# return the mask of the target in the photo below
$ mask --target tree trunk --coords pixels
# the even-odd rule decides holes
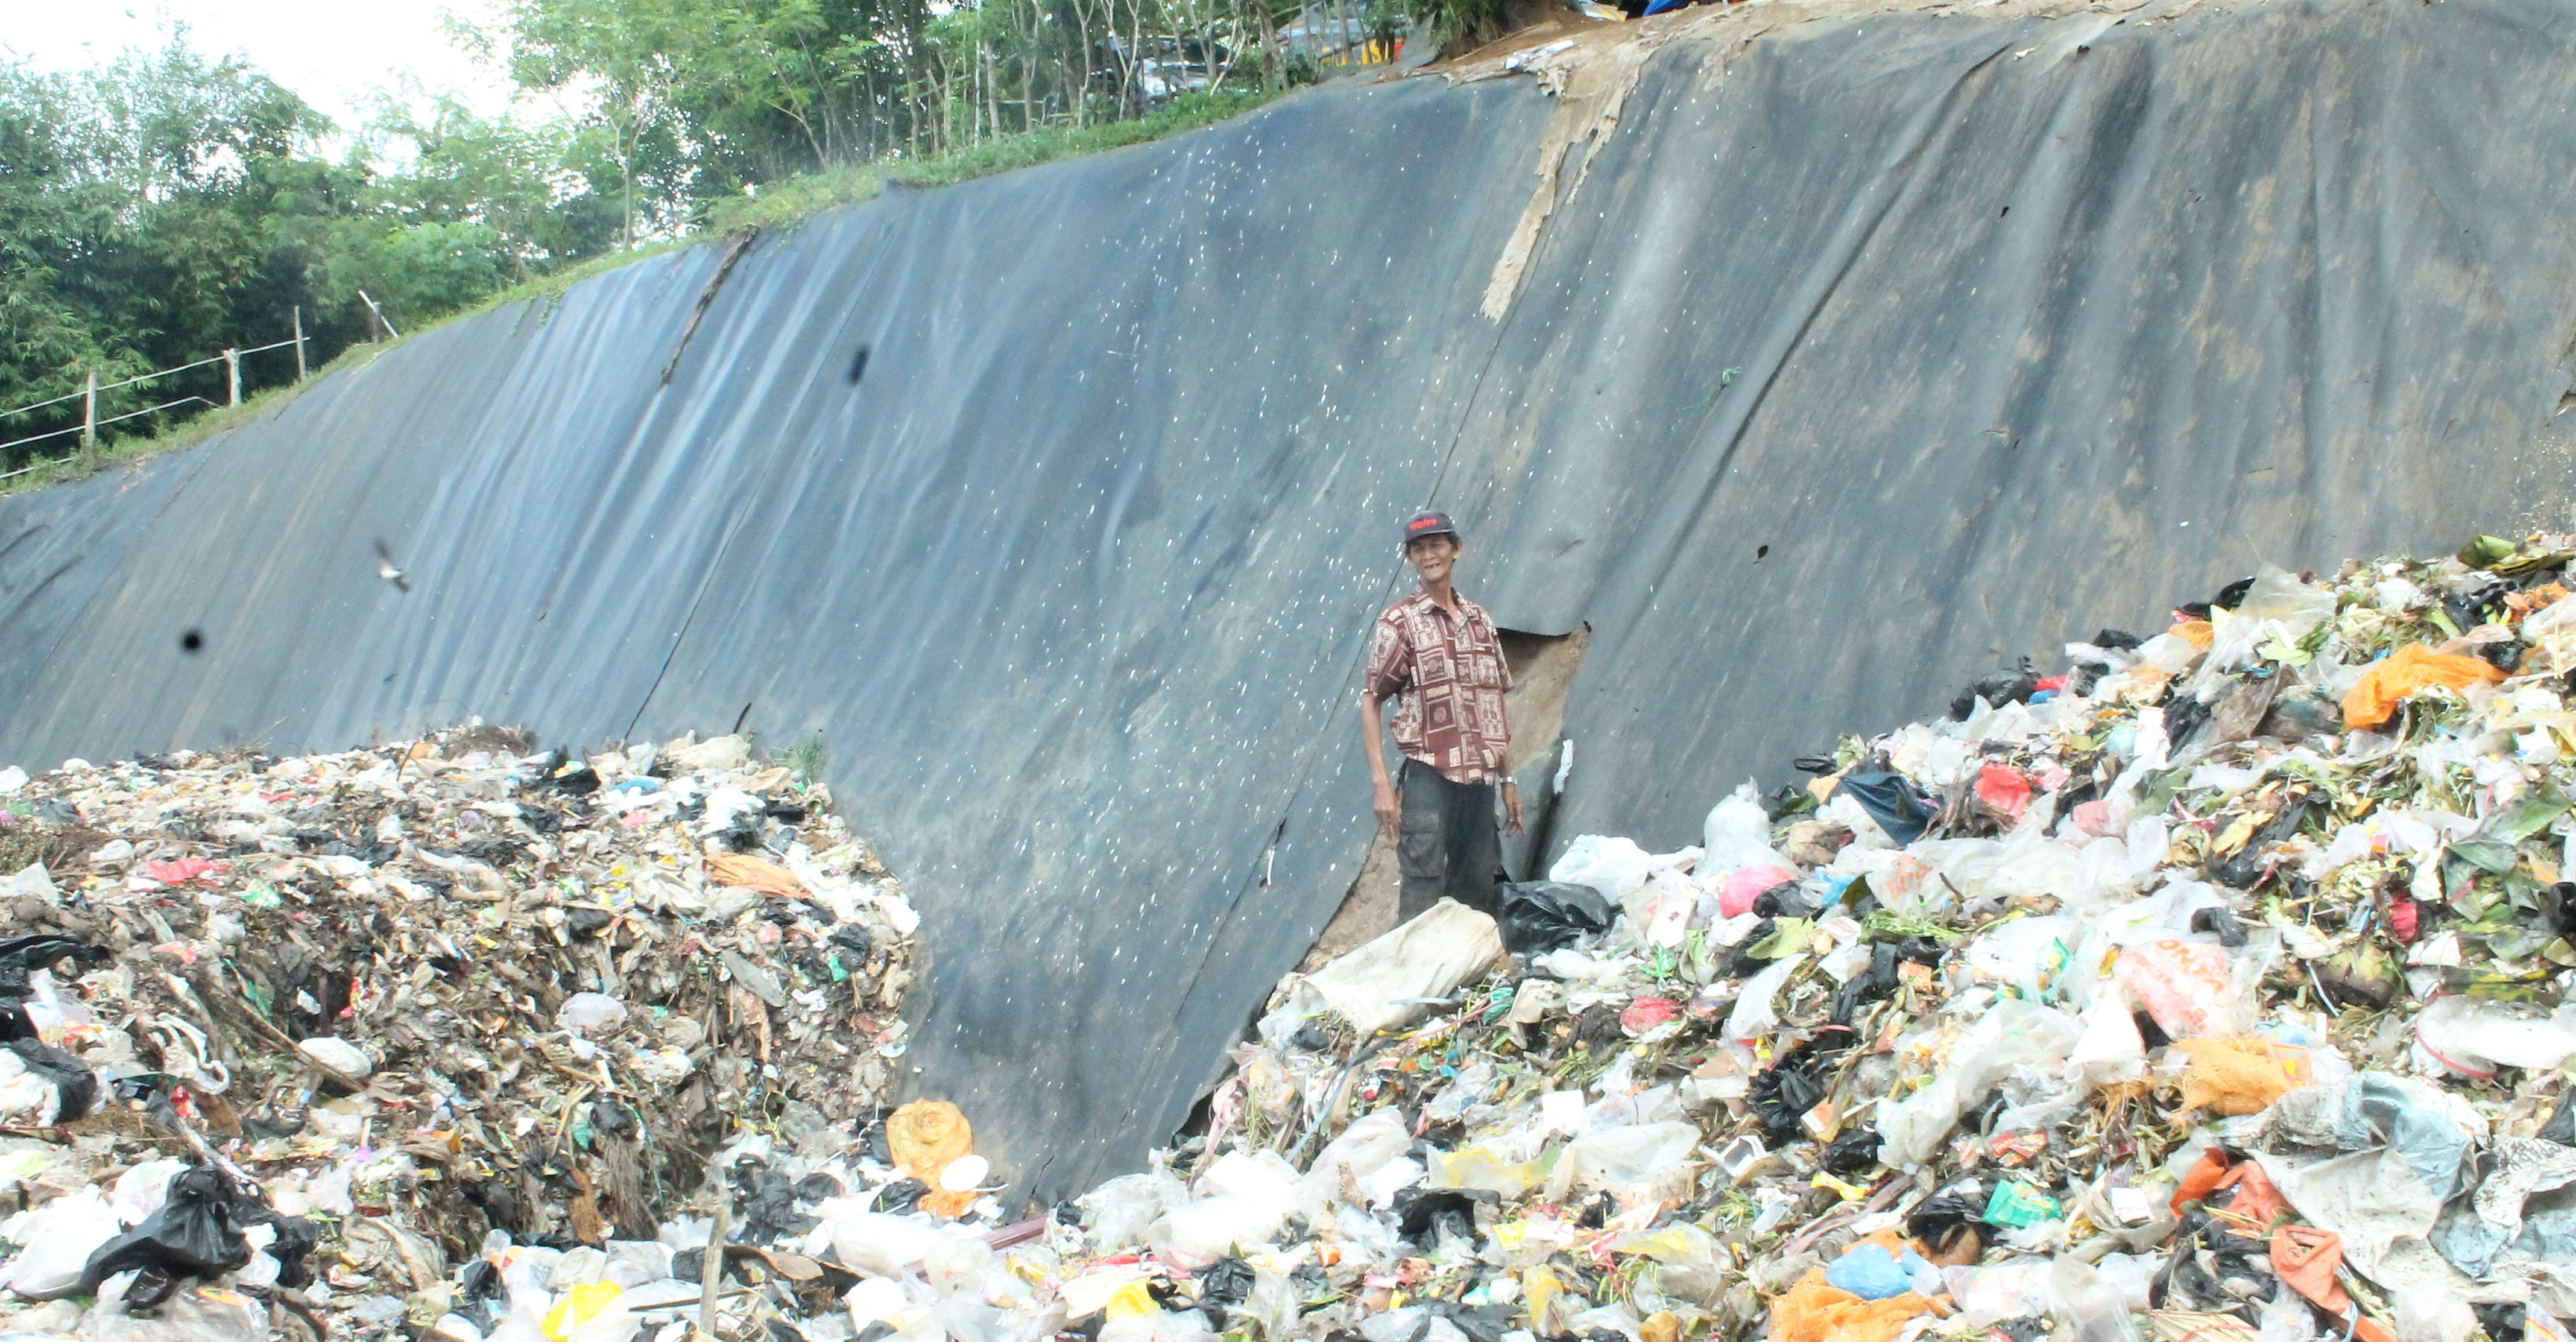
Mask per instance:
[[[1141,38],[1143,23],[1140,0],[1130,0],[1131,17],[1133,21],[1133,33],[1129,39],[1122,63],[1119,98],[1115,116],[1122,118],[1131,115],[1135,108],[1135,86],[1141,55]],[[1115,30],[1114,6],[1116,0],[1110,0],[1112,29]]]
[[[979,38],[979,54],[981,60],[989,137],[998,138],[1003,131],[999,111],[998,82],[998,62],[994,59],[989,45]]]
[[[1039,109],[1033,105],[1038,85],[1037,73],[1038,61],[1037,52],[1041,34],[1039,13],[1035,3],[1030,3],[1025,11],[1029,18],[1029,28],[1021,44],[1021,79],[1020,98],[1023,114],[1023,132],[1033,130],[1039,119]],[[1019,31],[1016,21],[1014,31]]]
[[[1239,36],[1244,26],[1242,19],[1242,0],[1228,0],[1226,29],[1227,40],[1224,46],[1224,58],[1221,65],[1211,61],[1211,78],[1210,89],[1212,93],[1222,89],[1234,66],[1241,47]],[[1211,14],[1210,45],[1214,45],[1215,20]]]
[[[1094,71],[1091,30],[1089,26],[1089,8],[1087,0],[1072,0],[1072,10],[1075,18],[1080,46],[1080,78],[1071,97],[1070,106],[1072,124],[1078,128],[1088,123],[1088,90]]]

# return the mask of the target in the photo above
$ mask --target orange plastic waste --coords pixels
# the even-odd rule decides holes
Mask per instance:
[[[2281,1226],[2272,1237],[2268,1253],[2276,1275],[2300,1295],[2331,1314],[2348,1327],[2349,1334],[2370,1342],[2396,1342],[2387,1330],[2359,1315],[2350,1297],[2335,1275],[2343,1260],[2339,1234],[2315,1226]]]
[[[2212,1146],[2202,1151],[2198,1160],[2183,1176],[2169,1203],[2169,1209],[2178,1217],[2187,1203],[2204,1199],[2217,1188],[2229,1169],[2230,1162],[2220,1147]]]
[[[1892,1342],[1909,1321],[1922,1315],[1944,1313],[1938,1302],[1913,1291],[1873,1302],[1828,1284],[1824,1268],[1810,1269],[1786,1292],[1770,1302],[1769,1342]],[[1880,1232],[1861,1241],[1877,1243],[1893,1252],[1915,1247],[1894,1232]]]
[[[972,1129],[956,1105],[943,1101],[913,1101],[898,1108],[886,1121],[888,1147],[896,1163],[907,1175],[937,1188],[940,1176],[950,1163],[972,1152]]]
[[[747,888],[782,897],[793,897],[801,893],[801,884],[791,871],[761,858],[744,854],[718,853],[708,857],[707,864],[711,878],[720,885]]]
[[[2204,1150],[2198,1162],[2184,1175],[2168,1206],[2178,1216],[2188,1202],[2210,1200],[2214,1194],[2233,1189],[2234,1196],[2220,1215],[2234,1233],[2257,1239],[2289,1209],[2287,1201],[2253,1160],[2232,1164],[2218,1147]]]
[[[2347,725],[2356,728],[2374,727],[2390,720],[2400,702],[2429,687],[2440,686],[2460,691],[2474,685],[2493,684],[2504,678],[2501,670],[2481,659],[2468,655],[2439,653],[2422,644],[2405,644],[2385,659],[2371,665],[2345,697],[2343,708]]]
[[[953,1192],[942,1189],[937,1189],[921,1197],[918,1206],[945,1220],[955,1221],[969,1210],[980,1195],[972,1190]]]
[[[2205,1109],[2220,1115],[2234,1116],[2258,1113],[2282,1095],[2314,1080],[2305,1049],[2282,1045],[2257,1037],[2199,1039],[2188,1041],[2189,1064],[2183,1079],[2184,1106]]]

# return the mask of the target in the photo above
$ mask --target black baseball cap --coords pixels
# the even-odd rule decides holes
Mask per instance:
[[[1463,538],[1445,513],[1437,511],[1423,511],[1412,516],[1404,523],[1402,541],[1407,546],[1415,539],[1444,534],[1463,543]]]

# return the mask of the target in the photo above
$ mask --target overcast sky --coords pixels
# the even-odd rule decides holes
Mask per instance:
[[[375,89],[400,89],[407,74],[429,91],[454,91],[485,114],[507,108],[511,85],[496,72],[480,67],[446,38],[439,19],[449,10],[476,21],[491,17],[496,0],[0,0],[0,47],[47,70],[74,70],[105,63],[127,46],[157,47],[170,20],[186,23],[195,48],[210,55],[240,54],[348,130],[364,119]]]

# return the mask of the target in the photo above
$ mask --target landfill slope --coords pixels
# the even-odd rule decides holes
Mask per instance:
[[[2556,6],[2313,3],[2100,13],[1818,13],[1759,3],[1691,16],[1592,123],[1530,79],[1323,89],[1184,139],[838,211],[754,247],[681,343],[719,256],[709,247],[656,258],[418,337],[197,449],[0,506],[0,756],[32,766],[186,745],[331,750],[476,714],[581,743],[742,724],[774,749],[819,734],[842,809],[904,875],[925,916],[914,1086],[960,1103],[999,1168],[1048,1199],[1132,1167],[1183,1119],[1268,991],[1335,910],[1370,836],[1351,694],[1368,615],[1397,589],[1391,521],[1429,501],[1468,531],[1462,587],[1512,630],[1593,633],[1563,717],[1578,759],[1549,831],[1686,842],[1713,796],[1856,728],[1920,717],[2005,659],[2201,598],[2264,558],[2295,569],[2350,554],[2447,551],[2473,529],[2563,516],[2570,489],[2552,415],[2571,388],[2571,38]],[[1549,153],[1577,144],[1517,276],[1496,277]],[[408,595],[375,576],[379,537],[410,575]]]

